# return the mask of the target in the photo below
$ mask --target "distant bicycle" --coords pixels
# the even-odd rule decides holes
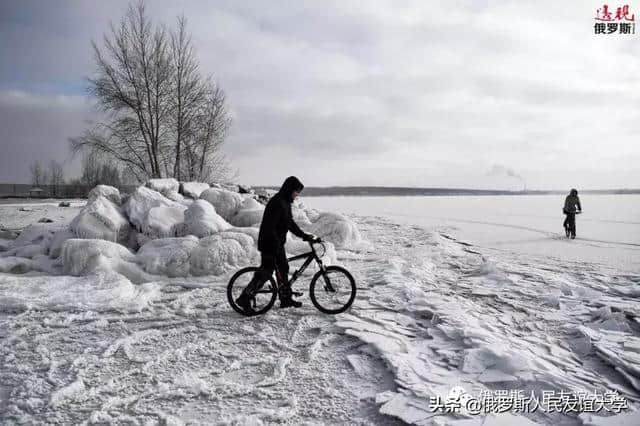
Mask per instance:
[[[288,261],[305,260],[299,269],[294,271],[289,281],[291,286],[310,264],[314,259],[319,268],[311,280],[309,290],[310,297],[313,304],[319,311],[328,314],[337,314],[346,311],[354,302],[356,295],[356,283],[349,271],[339,266],[324,266],[320,257],[326,253],[326,245],[319,239],[314,242],[308,242],[312,251],[288,258]],[[283,281],[276,267],[275,279],[272,275],[256,294],[251,303],[256,315],[263,314],[272,308],[277,298],[279,286]],[[251,266],[242,269],[235,273],[230,280],[227,287],[227,294],[228,302],[235,311],[243,315],[247,315],[245,311],[237,305],[235,301],[252,279],[255,273],[259,271],[260,267]],[[319,257],[313,243],[319,243],[323,248],[323,253]],[[294,292],[297,297],[303,293]]]
[[[582,213],[580,210],[575,212],[569,213],[563,210],[563,212],[567,217],[564,222],[565,234],[567,238],[575,239],[576,235],[576,227],[575,216]]]

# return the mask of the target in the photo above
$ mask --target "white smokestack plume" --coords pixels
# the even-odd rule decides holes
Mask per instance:
[[[487,176],[505,176],[514,178],[518,180],[523,183],[523,191],[526,191],[526,182],[524,178],[513,170],[504,166],[500,165],[495,165],[487,172]]]

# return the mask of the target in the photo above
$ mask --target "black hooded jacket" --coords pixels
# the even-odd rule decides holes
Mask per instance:
[[[304,239],[308,238],[308,234],[302,231],[293,220],[291,207],[293,200],[292,196],[294,191],[300,192],[305,186],[295,177],[291,176],[285,180],[278,193],[273,196],[269,201],[266,206],[260,228],[258,242],[258,250],[265,254],[274,254],[280,251],[284,251],[284,245],[286,241],[287,232],[290,231],[297,236]]]

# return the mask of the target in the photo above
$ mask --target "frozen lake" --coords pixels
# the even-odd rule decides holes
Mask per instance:
[[[524,254],[547,255],[573,261],[586,261],[606,264],[623,270],[640,271],[640,195],[630,194],[614,195],[580,195],[584,214],[577,216],[577,239],[573,241],[564,238],[562,224],[564,217],[561,211],[565,196],[550,195],[532,196],[475,196],[383,197],[308,197],[303,200],[308,206],[319,209],[368,216],[382,216],[397,222],[447,230],[457,237],[484,247],[508,250]]]

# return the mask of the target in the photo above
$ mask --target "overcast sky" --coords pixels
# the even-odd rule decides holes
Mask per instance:
[[[519,189],[525,184],[531,189],[640,187],[640,25],[634,35],[594,35],[594,18],[603,1],[394,1],[198,1],[148,0],[149,11],[157,21],[173,25],[176,16],[184,12],[204,71],[213,73],[226,94],[234,122],[224,150],[240,173],[239,182],[254,185],[279,185],[287,175],[295,174],[308,186],[361,185]],[[94,70],[89,40],[99,40],[111,21],[118,22],[126,9],[128,1],[20,1],[0,1],[0,182],[29,182],[29,164],[35,159],[65,161],[67,175],[78,174],[78,161],[69,160],[67,137],[79,135],[93,114],[90,100],[85,97],[86,78]],[[640,2],[606,3],[613,9],[626,3],[640,20]]]

